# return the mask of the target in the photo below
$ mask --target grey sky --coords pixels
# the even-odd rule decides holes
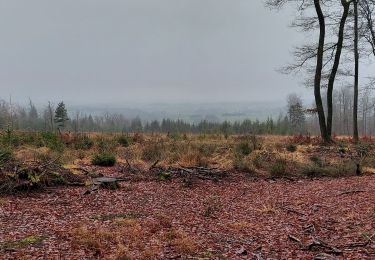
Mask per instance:
[[[290,60],[289,53],[293,45],[297,44],[301,36],[287,27],[291,19],[291,14],[286,11],[279,13],[272,12],[263,7],[263,0],[31,0],[0,0],[0,97],[5,98],[10,94],[17,99],[31,98],[38,102],[64,100],[75,103],[100,103],[133,101],[148,102],[194,101],[201,102],[269,100],[284,100],[287,92],[311,93],[298,84],[298,79],[279,74],[274,70]]]

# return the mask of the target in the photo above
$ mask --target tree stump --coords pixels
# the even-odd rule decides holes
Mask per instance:
[[[91,181],[93,181],[93,185],[96,186],[108,189],[114,190],[118,188],[119,188],[119,183],[118,185],[119,179],[110,177],[98,177],[100,178],[95,178]]]

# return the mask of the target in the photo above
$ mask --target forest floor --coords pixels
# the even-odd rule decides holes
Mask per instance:
[[[83,195],[86,187],[65,187],[49,188],[40,192],[0,196],[0,258],[5,259],[315,259],[375,259],[375,175],[371,174],[359,177],[283,180],[277,180],[255,177],[248,174],[232,173],[227,178],[216,181],[206,180],[198,180],[191,186],[185,187],[179,178],[165,181],[155,180],[143,180],[132,182],[122,182],[120,188],[116,190],[101,189],[88,195]],[[96,168],[107,176],[119,174],[112,169],[99,168]]]

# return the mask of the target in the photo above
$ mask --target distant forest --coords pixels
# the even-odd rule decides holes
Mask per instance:
[[[165,119],[161,120],[145,121],[138,117],[129,118],[122,114],[106,113],[100,116],[76,112],[68,114],[69,108],[62,102],[56,106],[49,103],[42,109],[38,109],[30,99],[28,106],[22,106],[0,99],[0,130],[10,129],[15,130],[44,131],[54,131],[58,129],[66,131],[79,132],[109,132],[182,133],[210,133],[233,134],[275,134],[279,135],[302,134],[310,134],[315,135],[319,134],[319,123],[315,109],[309,109],[296,94],[290,94],[287,99],[286,113],[281,113],[275,118],[269,117],[265,121],[253,120],[212,122],[205,120],[195,123],[179,120]],[[352,135],[353,91],[349,86],[335,91],[334,96],[334,133],[338,135]],[[375,98],[371,94],[371,90],[361,92],[359,111],[359,129],[361,135],[375,135]]]

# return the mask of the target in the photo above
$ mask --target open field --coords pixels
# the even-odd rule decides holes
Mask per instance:
[[[370,259],[375,257],[375,244],[373,244],[375,208],[374,141],[365,137],[359,145],[354,145],[345,137],[337,138],[333,146],[320,146],[318,139],[309,137],[194,135],[115,135],[103,134],[57,135],[27,132],[2,134],[0,196],[0,252],[5,259],[247,259],[289,258],[328,259],[335,257],[346,259]],[[95,179],[105,176],[122,180],[114,186],[95,185]]]

